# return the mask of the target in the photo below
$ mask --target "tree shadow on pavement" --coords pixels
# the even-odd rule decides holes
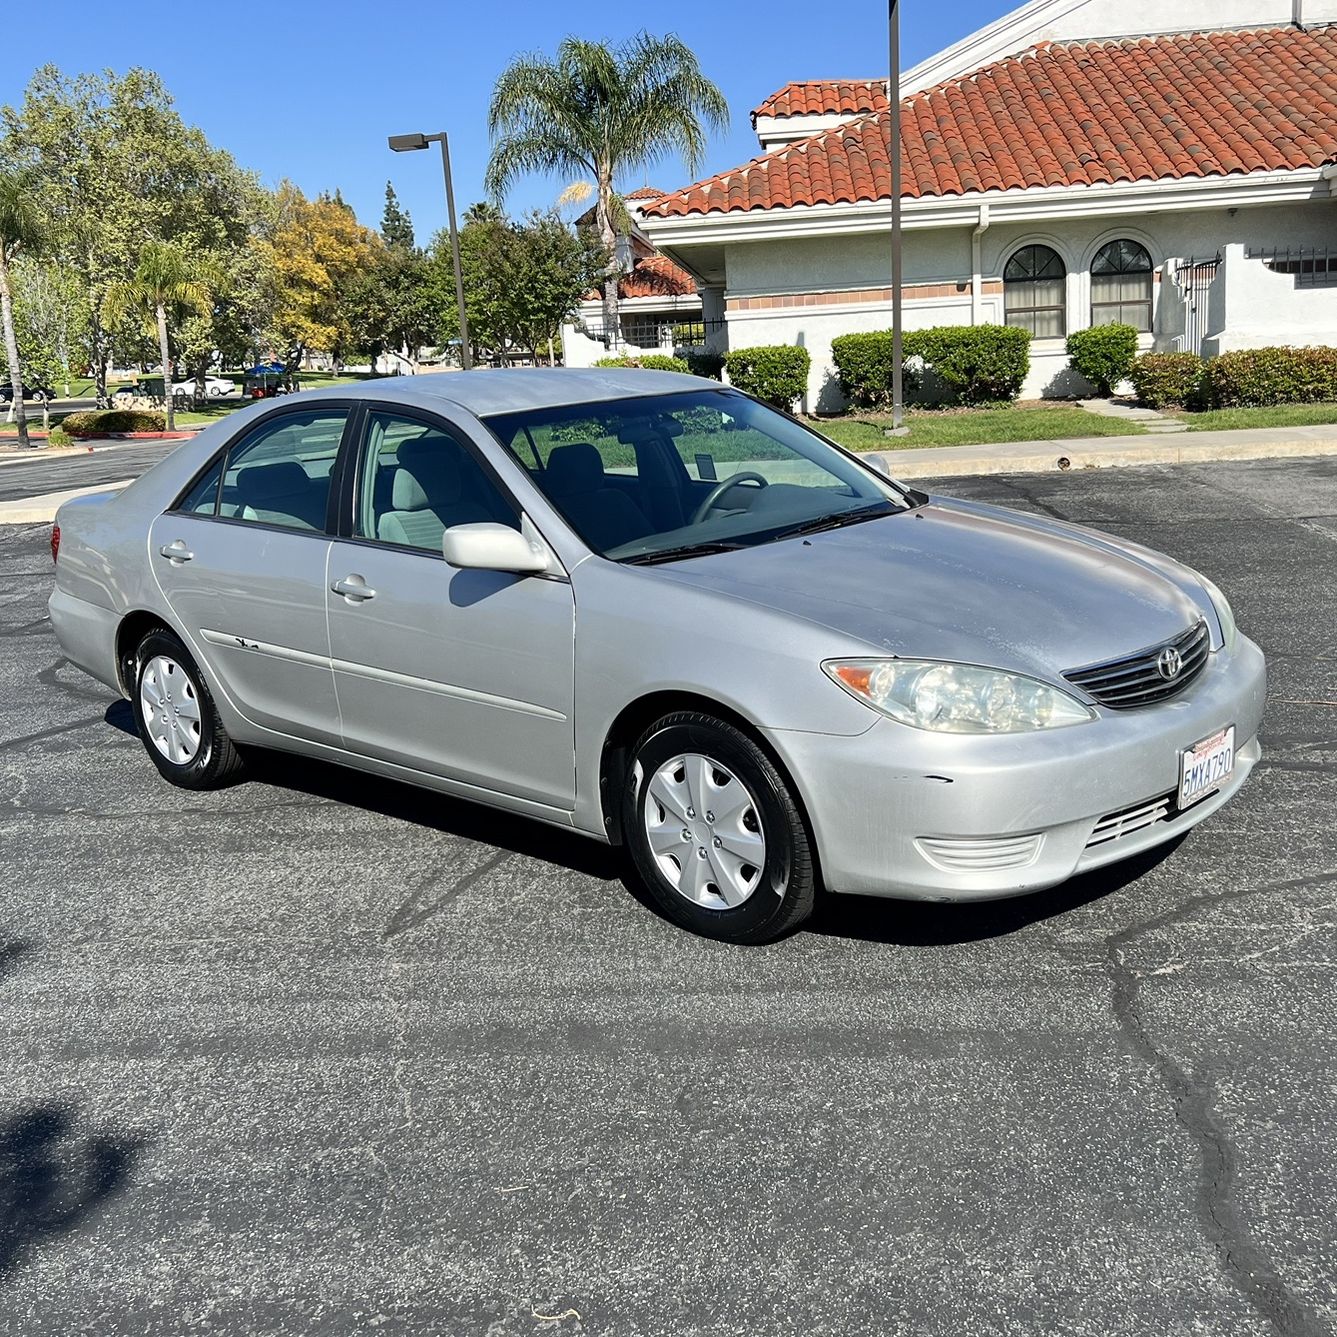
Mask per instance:
[[[815,912],[803,929],[817,934],[906,946],[941,946],[1006,936],[1121,891],[1145,875],[1172,854],[1185,838],[1183,833],[1167,843],[1110,866],[1081,874],[1054,888],[1015,898],[974,902],[924,902],[888,900],[874,897],[826,895],[820,898]]]
[[[0,1288],[40,1244],[72,1233],[103,1202],[124,1186],[141,1145],[141,1140],[81,1130],[75,1109],[66,1103],[36,1102],[0,1113]],[[12,973],[28,947],[24,943],[0,941],[0,984]]]

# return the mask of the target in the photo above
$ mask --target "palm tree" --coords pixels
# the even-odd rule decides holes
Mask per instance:
[[[103,314],[109,325],[118,323],[131,315],[139,315],[147,332],[157,336],[163,372],[166,426],[169,431],[175,428],[168,323],[169,314],[176,318],[184,309],[193,309],[203,315],[211,309],[210,283],[211,273],[207,267],[192,263],[178,247],[166,242],[150,241],[141,250],[139,262],[132,277],[111,287],[105,300]]]
[[[17,421],[19,449],[30,448],[23,390],[23,381],[14,318],[11,276],[13,263],[22,251],[33,252],[40,250],[44,235],[44,220],[34,201],[35,178],[31,171],[0,172],[0,318],[13,395],[10,408],[10,418]]]
[[[695,53],[676,36],[656,37],[643,32],[617,47],[567,36],[559,45],[555,60],[538,53],[517,58],[498,78],[488,111],[493,145],[486,181],[488,192],[500,199],[517,177],[530,172],[592,175],[596,197],[596,225],[608,258],[603,285],[604,324],[611,343],[618,334],[615,178],[619,172],[646,167],[675,154],[682,156],[689,174],[697,173],[703,158],[708,130],[723,130],[728,124],[727,102],[719,88],[702,74]]]

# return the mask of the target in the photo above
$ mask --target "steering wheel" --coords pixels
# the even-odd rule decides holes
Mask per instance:
[[[703,500],[692,517],[690,524],[700,524],[723,496],[734,487],[746,483],[756,484],[760,489],[769,485],[769,480],[756,472],[744,471],[731,476],[717,483]]]

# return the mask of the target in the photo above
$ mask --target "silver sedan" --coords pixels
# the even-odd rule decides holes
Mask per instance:
[[[651,371],[459,372],[366,383],[259,404],[215,424],[120,493],[67,501],[57,516],[52,623],[68,658],[131,702],[148,755],[168,782],[202,790],[240,777],[252,746],[286,750],[433,788],[623,846],[664,912],[696,932],[743,943],[772,939],[805,919],[818,891],[946,900],[1009,897],[1168,842],[1231,799],[1259,760],[1265,662],[1209,579],[1137,545],[1052,520],[923,494],[889,480],[797,422],[719,383]]]

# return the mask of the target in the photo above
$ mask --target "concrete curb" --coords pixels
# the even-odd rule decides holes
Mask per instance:
[[[127,479],[118,482],[106,483],[54,492],[17,500],[0,502],[0,524],[28,524],[52,522],[60,505],[72,498],[122,490],[134,480]]]
[[[860,453],[880,471],[897,478],[952,477],[1002,473],[1038,473],[1157,464],[1188,464],[1230,459],[1257,459],[1337,455],[1337,425],[1320,426],[1146,436],[1114,437],[1007,443],[984,446],[942,447]]]

